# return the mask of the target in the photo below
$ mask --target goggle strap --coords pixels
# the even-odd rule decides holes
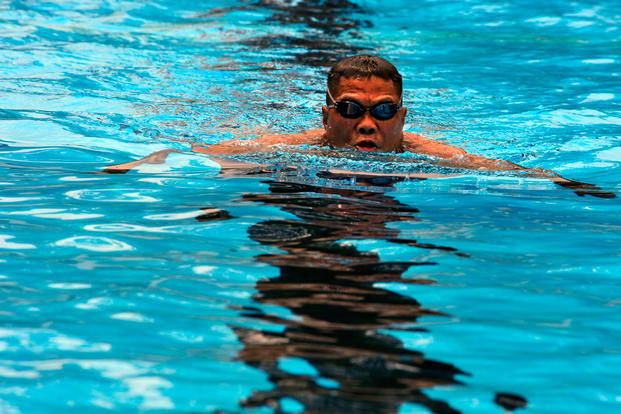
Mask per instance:
[[[327,89],[328,98],[329,97],[333,105],[336,105],[336,102],[334,98],[333,98],[329,89],[329,86]]]

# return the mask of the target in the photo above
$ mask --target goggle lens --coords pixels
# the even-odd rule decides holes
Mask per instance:
[[[381,103],[368,108],[366,108],[353,101],[344,100],[335,103],[335,108],[341,116],[352,119],[361,117],[368,109],[373,117],[379,120],[386,120],[390,119],[396,115],[400,109],[399,105],[392,103]]]

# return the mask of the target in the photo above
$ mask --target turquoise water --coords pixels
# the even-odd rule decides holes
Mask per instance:
[[[344,55],[366,51],[392,60],[405,77],[406,129],[454,144],[481,155],[549,169],[610,191],[621,192],[621,92],[620,71],[621,9],[615,1],[492,2],[260,1],[60,2],[0,1],[0,413],[166,412],[247,412],[502,413],[504,408],[528,404],[515,412],[618,413],[621,402],[618,368],[621,363],[620,200],[581,196],[544,180],[468,172],[443,178],[394,182],[355,180],[321,174],[326,166],[401,172],[434,167],[415,155],[363,159],[316,152],[291,159],[301,167],[297,173],[281,170],[283,154],[256,156],[276,166],[270,173],[222,175],[210,157],[189,152],[190,145],[319,127],[325,76],[329,66]],[[110,164],[129,161],[166,148],[180,149],[161,165],[144,165],[126,174],[94,174]]]

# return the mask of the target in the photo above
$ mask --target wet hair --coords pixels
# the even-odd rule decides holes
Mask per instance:
[[[395,66],[386,60],[377,56],[363,54],[347,57],[341,60],[332,67],[328,74],[327,86],[332,95],[336,95],[340,80],[342,78],[366,79],[375,76],[387,80],[393,81],[396,91],[400,97],[402,94],[402,78]],[[330,98],[326,95],[326,103],[332,104]]]

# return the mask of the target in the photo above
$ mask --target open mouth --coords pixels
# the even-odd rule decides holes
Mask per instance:
[[[370,140],[364,140],[355,144],[355,148],[361,151],[373,151],[377,149],[377,144]]]

